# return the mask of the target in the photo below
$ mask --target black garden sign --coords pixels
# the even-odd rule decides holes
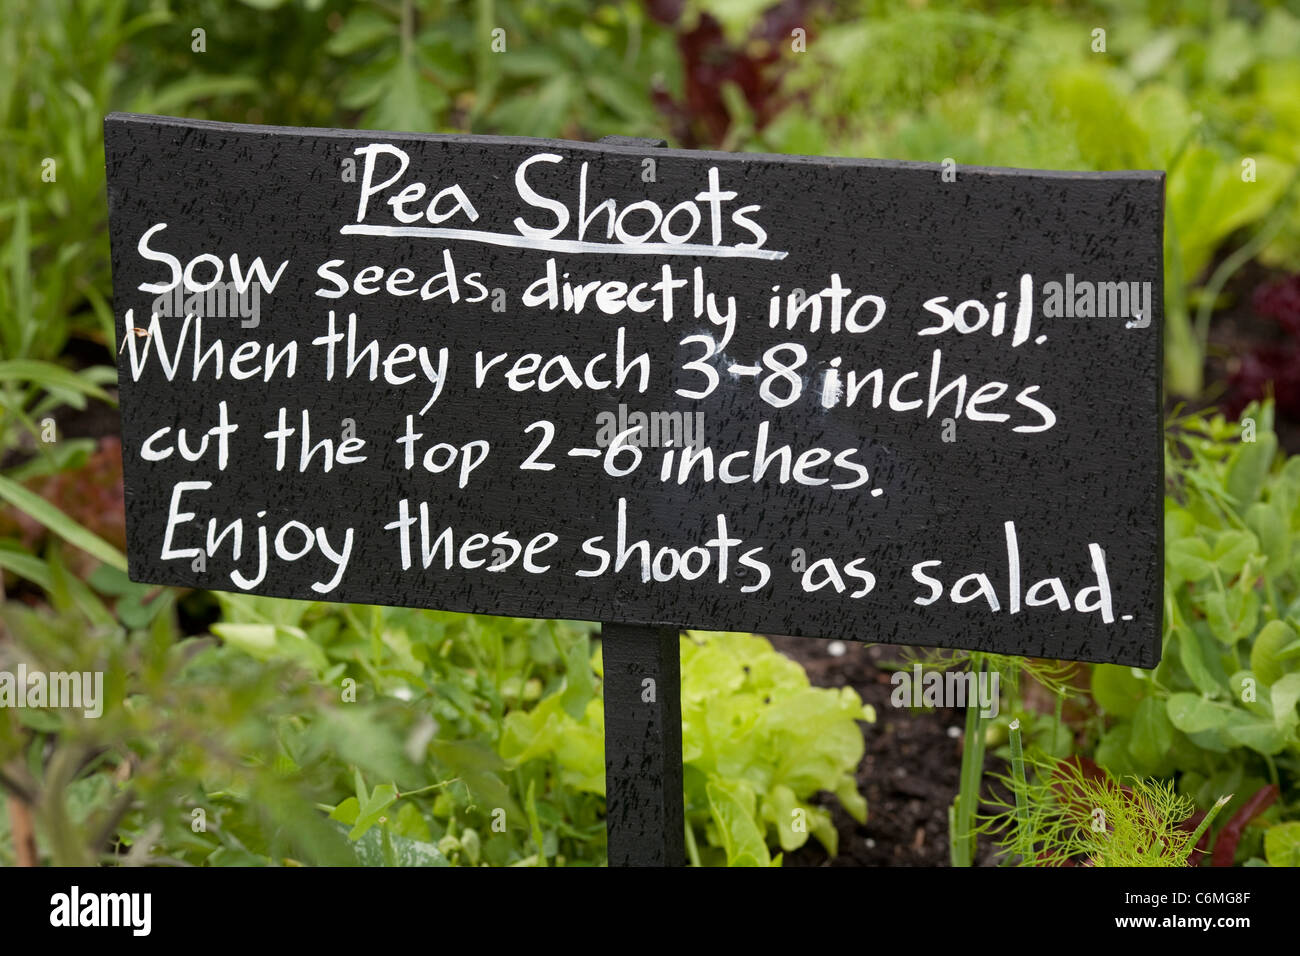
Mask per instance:
[[[574,142],[260,127],[116,114],[105,121],[115,310],[118,328],[130,576],[138,580],[278,596],[607,622],[607,697],[625,664],[631,701],[639,684],[637,657],[621,658],[647,632],[670,680],[678,626],[909,643],[1150,666],[1159,660],[1162,588],[1160,403],[1163,174],[1037,172],[912,163],[680,151],[641,141]],[[607,750],[646,736],[646,721],[610,719]],[[671,751],[673,714],[658,711],[650,732]],[[611,769],[611,837],[617,810]]]

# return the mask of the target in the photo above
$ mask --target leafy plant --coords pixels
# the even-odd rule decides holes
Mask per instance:
[[[392,772],[383,757],[389,747],[356,747],[357,737],[383,740],[384,709],[381,705],[331,713],[331,695],[285,664],[260,665],[205,638],[182,639],[175,629],[176,592],[133,585],[106,565],[98,576],[104,589],[120,592],[117,611],[68,573],[55,548],[43,562],[33,558],[27,572],[46,579],[49,608],[29,608],[12,601],[0,608],[0,626],[10,638],[0,645],[0,669],[102,674],[101,715],[88,717],[80,709],[6,708],[0,711],[0,783],[9,795],[9,812],[34,821],[36,858],[60,865],[300,861],[345,864],[359,861],[346,842],[313,807],[312,795],[330,793],[331,763],[341,754],[379,772]],[[125,628],[116,616],[136,621]]]
[[[410,865],[538,865],[603,862],[603,712],[589,626],[221,595],[222,617],[210,638],[182,638],[175,629],[176,591],[131,584],[117,567],[121,556],[52,507],[9,482],[0,491],[68,539],[109,560],[85,584],[69,573],[56,545],[42,561],[14,547],[0,549],[0,564],[43,588],[49,609],[5,604],[0,620],[13,639],[6,647],[40,670],[103,672],[108,683],[103,718],[89,719],[65,710],[7,709],[0,731],[0,784],[36,823],[40,856],[57,863],[132,862],[258,865],[287,862]],[[873,717],[852,692],[811,689],[801,669],[755,636],[693,636],[683,642],[684,727],[692,853],[698,863],[776,864],[767,842],[794,850],[813,832],[833,853],[836,835],[827,811],[809,800],[818,790],[830,790],[861,820],[866,808],[852,777],[864,747],[856,721]]]
[[[867,156],[974,165],[1107,170],[1166,169],[1165,276],[1166,379],[1170,392],[1181,397],[1200,394],[1209,321],[1227,279],[1251,257],[1275,264],[1300,264],[1300,189],[1296,189],[1300,162],[1300,70],[1293,53],[1300,36],[1300,17],[1278,6],[1248,18],[1190,8],[1171,18],[1166,10],[1131,5],[1109,10],[1100,49],[1093,19],[1030,7],[975,10],[953,3],[897,5],[859,0],[856,16],[841,16],[824,26],[805,56],[794,57],[785,97],[802,105],[752,126],[738,145],[772,151]],[[1236,250],[1215,263],[1223,247]]]
[[[769,849],[772,844],[787,852],[801,847],[812,834],[833,856],[837,849],[837,836],[828,811],[810,800],[820,791],[833,792],[853,818],[865,821],[867,805],[857,790],[853,775],[865,749],[857,720],[874,721],[874,714],[849,687],[833,690],[811,687],[803,670],[756,635],[688,632],[681,640],[683,752],[688,851],[694,865],[780,865]],[[604,796],[603,710],[598,701],[589,701],[579,715],[569,710],[554,696],[530,712],[507,715],[501,753],[517,767],[544,756],[557,761],[561,781],[570,787]]]
[[[1152,672],[1101,664],[1093,669],[1092,694],[1108,721],[1095,747],[1096,761],[1118,776],[1177,776],[1179,790],[1205,809],[1224,791],[1238,794],[1238,804],[1270,783],[1289,794],[1300,773],[1300,712],[1300,554],[1295,547],[1300,524],[1300,459],[1278,456],[1270,404],[1249,406],[1239,423],[1201,415],[1182,416],[1170,423],[1166,455],[1167,496],[1165,511],[1165,635],[1162,663]],[[1258,838],[1242,844],[1247,857],[1258,851]]]
[[[470,11],[403,0],[394,4],[355,5],[339,23],[324,49],[343,68],[340,101],[345,109],[361,111],[359,125],[382,129],[425,131],[456,129],[549,137],[592,138],[611,134],[659,136],[654,108],[645,88],[644,77],[668,73],[673,63],[668,39],[634,2],[609,3],[595,7],[573,0],[548,0],[522,5],[478,3]]]
[[[1082,761],[1041,757],[1027,763],[1020,755],[1019,728],[1013,723],[1011,730],[1013,761],[1011,775],[999,778],[1012,796],[993,796],[994,813],[983,817],[982,828],[994,835],[1005,856],[1025,866],[1175,867],[1188,865],[1198,840],[1230,797],[1217,800],[1195,829],[1182,827],[1193,815],[1193,800],[1176,793],[1172,783],[1133,777],[1124,785],[1104,771],[1089,773]],[[1028,768],[1033,770],[1034,780],[1028,780]]]

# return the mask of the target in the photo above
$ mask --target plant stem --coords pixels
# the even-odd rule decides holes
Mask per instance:
[[[1229,794],[1220,798],[1208,812],[1190,838],[1188,857],[1196,846],[1202,835],[1208,828],[1219,811],[1233,798],[1233,794]]]
[[[397,795],[399,799],[423,794],[439,788],[445,787],[460,781],[460,777],[454,777],[449,779],[417,789],[409,791],[398,791]]]
[[[951,866],[956,867],[969,865],[962,862],[958,849],[959,843],[956,821],[956,809],[960,796],[948,807],[948,818],[950,853]]]
[[[693,867],[702,867],[693,827],[688,819],[685,824],[685,842],[690,862]]]
[[[967,867],[972,865],[976,848],[976,836],[974,832],[974,821],[979,799],[979,789],[982,778],[985,751],[984,720],[977,702],[972,706],[968,701],[964,739],[959,792],[953,806],[950,823],[952,866]],[[972,654],[971,667],[977,678],[985,667],[983,655]]]
[[[1030,865],[1032,853],[1032,840],[1030,830],[1027,797],[1027,787],[1019,719],[1014,719],[1009,726],[1010,748],[1017,821],[1017,843],[1022,865]]]

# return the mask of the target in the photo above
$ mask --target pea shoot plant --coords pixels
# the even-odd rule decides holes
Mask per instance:
[[[1300,631],[1300,552],[1294,546],[1300,526],[1300,458],[1278,456],[1271,403],[1248,406],[1238,423],[1219,416],[1182,415],[1169,422],[1167,447],[1165,645],[1163,662],[1151,673],[1099,664],[1092,673],[1091,691],[1108,722],[1096,745],[1096,762],[1116,773],[1177,778],[1180,790],[1205,810],[1223,793],[1237,793],[1229,815],[1266,786],[1288,792],[1300,772]],[[1242,856],[1259,855],[1263,829],[1242,844]]]
[[[1156,844],[1152,820],[1187,833],[1199,826],[1197,839],[1216,865],[1249,862],[1291,865],[1300,828],[1282,794],[1293,793],[1300,768],[1300,553],[1294,545],[1300,526],[1300,459],[1279,456],[1271,402],[1249,406],[1237,422],[1218,415],[1177,415],[1168,424],[1166,454],[1164,649],[1161,664],[1152,671],[1101,664],[1093,666],[1087,685],[1096,708],[1076,726],[1062,726],[1060,701],[1080,693],[1065,673],[1044,674],[1035,662],[995,662],[1001,666],[1024,667],[1057,695],[1058,706],[1052,718],[1015,706],[1004,709],[1004,720],[1027,721],[1038,779],[1021,785],[1031,810],[1027,820],[1005,806],[994,824],[975,824],[983,757],[988,741],[1011,743],[998,754],[1014,758],[1022,734],[968,715],[962,787],[954,807],[954,863],[969,865],[975,832],[1000,832],[1003,851],[1016,851],[1021,831],[1033,833],[1034,860],[1110,858],[1091,833],[1076,833],[1068,827],[1087,822],[1076,811],[1083,802],[1109,812],[1112,821],[1146,813],[1117,837],[1147,847]],[[1145,860],[1171,860],[1164,851]]]

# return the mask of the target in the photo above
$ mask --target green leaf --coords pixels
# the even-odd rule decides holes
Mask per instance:
[[[1233,83],[1255,60],[1258,43],[1246,22],[1239,19],[1226,19],[1209,33],[1205,66],[1207,77],[1215,86],[1226,87]]]
[[[574,720],[581,720],[588,704],[595,697],[595,682],[590,663],[591,649],[587,634],[584,632],[576,636],[564,651],[565,671],[564,688],[561,694],[562,707]]]
[[[1247,510],[1246,521],[1259,540],[1261,551],[1267,558],[1266,573],[1273,575],[1281,573],[1287,566],[1291,546],[1286,517],[1279,506],[1272,502],[1267,503],[1257,502]]]
[[[792,789],[779,784],[771,788],[763,804],[763,819],[773,824],[777,829],[780,846],[787,852],[798,849],[806,843],[809,835],[808,808],[801,806]],[[797,819],[799,828],[795,828]]]
[[[1194,603],[1204,611],[1211,633],[1221,644],[1230,647],[1253,632],[1257,621],[1260,603],[1259,595],[1255,589],[1253,574],[1242,574],[1234,585],[1224,590],[1205,590],[1194,598]]]
[[[358,800],[357,817],[348,835],[351,840],[355,841],[383,819],[387,810],[398,798],[396,787],[391,784],[383,784],[376,787],[372,793]]]
[[[151,103],[151,108],[160,112],[166,112],[184,107],[196,101],[218,97],[254,93],[260,91],[260,84],[255,78],[248,76],[227,76],[195,74],[171,83],[160,92]]]
[[[752,789],[740,781],[725,781],[715,778],[708,782],[706,790],[713,821],[721,835],[728,866],[770,866],[772,861],[761,830],[754,818],[754,795]]]
[[[35,583],[48,592],[51,588],[51,577],[50,570],[46,562],[35,556],[27,553],[10,549],[6,547],[0,547],[0,569],[6,570]]]
[[[1273,825],[1265,832],[1264,841],[1265,856],[1270,866],[1279,867],[1300,867],[1300,821],[1290,821]]]
[[[1294,673],[1283,676],[1269,687],[1275,726],[1282,731],[1293,729],[1300,719],[1296,712],[1296,705],[1300,700],[1300,673]]]
[[[330,818],[346,824],[350,827],[355,824],[359,816],[360,803],[357,797],[348,797],[339,803],[329,814]]]
[[[429,743],[429,751],[438,762],[466,784],[475,802],[481,805],[506,809],[508,818],[517,819],[524,813],[501,778],[507,773],[507,765],[499,755],[480,742],[471,740],[444,740],[436,738]],[[603,760],[603,748],[600,755]]]
[[[1128,60],[1129,71],[1138,79],[1147,79],[1155,76],[1162,71],[1176,52],[1179,44],[1179,37],[1177,31],[1167,29],[1158,31],[1135,50]]]
[[[416,840],[379,828],[374,828],[366,831],[353,845],[358,863],[363,866],[431,867],[451,867],[450,863],[435,844]]]
[[[125,571],[127,567],[126,557],[114,547],[80,525],[53,505],[34,493],[4,476],[0,476],[0,497],[46,527],[60,537],[99,560]]]
[[[1189,734],[1225,727],[1233,722],[1235,716],[1240,716],[1231,707],[1208,700],[1196,694],[1186,693],[1179,693],[1170,696],[1167,702],[1167,715],[1175,728]]]
[[[1234,673],[1229,679],[1229,692],[1234,702],[1256,716],[1272,718],[1273,713],[1266,685],[1262,685],[1264,693],[1260,694],[1261,684],[1256,675],[1247,669]]]
[[[1236,743],[1254,750],[1263,755],[1271,755],[1279,753],[1287,744],[1288,732],[1278,728],[1274,721],[1247,719],[1227,727],[1225,732],[1229,739]]]
[[[1270,685],[1282,677],[1286,668],[1280,654],[1286,647],[1300,638],[1296,631],[1286,622],[1281,620],[1273,620],[1264,625],[1255,638],[1250,651],[1250,668],[1262,684]]]
[[[413,61],[407,57],[399,57],[387,79],[386,89],[370,112],[370,121],[379,129],[402,131],[429,132],[435,127],[434,115],[445,107],[448,101],[445,93],[436,85],[422,81]]]
[[[1129,750],[1134,759],[1147,770],[1148,775],[1154,774],[1168,762],[1168,755],[1173,742],[1174,729],[1170,722],[1164,703],[1153,697],[1147,697],[1139,705],[1133,719],[1133,729],[1129,744]]]
[[[821,807],[809,807],[808,812],[808,829],[819,841],[829,856],[834,857],[838,854],[838,832],[835,827],[831,814]],[[773,865],[779,865],[783,854],[778,856]]]
[[[1133,675],[1131,668],[1108,664],[1099,664],[1092,669],[1091,688],[1093,697],[1102,710],[1111,715],[1123,718],[1132,718],[1146,693],[1147,685],[1145,681]]]
[[[212,632],[231,645],[259,660],[289,659],[317,673],[325,671],[329,665],[325,652],[299,628],[279,625],[219,623],[212,625]]]
[[[1097,745],[1093,756],[1097,763],[1116,777],[1139,776],[1141,771],[1134,764],[1130,751],[1133,725],[1126,722],[1117,724],[1103,734]]]
[[[1257,501],[1277,449],[1277,438],[1270,430],[1258,433],[1256,442],[1246,442],[1239,445],[1237,452],[1229,466],[1226,481],[1226,489],[1236,502],[1240,511],[1245,515],[1250,505]]]
[[[1180,623],[1176,630],[1179,656],[1184,669],[1202,695],[1219,696],[1222,690],[1220,682],[1207,664],[1207,659],[1213,659],[1214,651],[1207,647],[1209,640],[1203,641],[1195,628]]]
[[[1222,533],[1215,542],[1213,553],[1214,564],[1222,574],[1229,578],[1239,574],[1251,556],[1260,552],[1259,543],[1254,534],[1248,531],[1229,530]]]
[[[640,94],[633,78],[593,73],[586,78],[587,86],[591,93],[624,118],[628,120],[637,120],[646,117],[648,104]]]
[[[246,850],[222,846],[216,849],[207,857],[205,862],[207,866],[218,867],[263,867],[267,865],[268,857],[257,855]]]
[[[29,383],[48,389],[60,389],[89,396],[113,405],[112,398],[99,387],[82,375],[50,362],[33,359],[8,359],[0,362],[0,383],[10,382]]]
[[[841,779],[839,784],[834,791],[841,804],[851,817],[860,824],[866,823],[868,811],[868,804],[866,798],[859,791],[856,780],[852,775],[846,774]]]
[[[1197,537],[1190,537],[1175,542],[1166,549],[1166,562],[1176,575],[1178,580],[1197,582],[1209,576],[1214,568],[1210,546],[1204,539]]]
[[[399,38],[397,28],[392,20],[369,8],[362,8],[350,13],[338,30],[325,45],[325,51],[332,56],[346,56],[368,47],[376,45],[387,40],[395,41]]]

